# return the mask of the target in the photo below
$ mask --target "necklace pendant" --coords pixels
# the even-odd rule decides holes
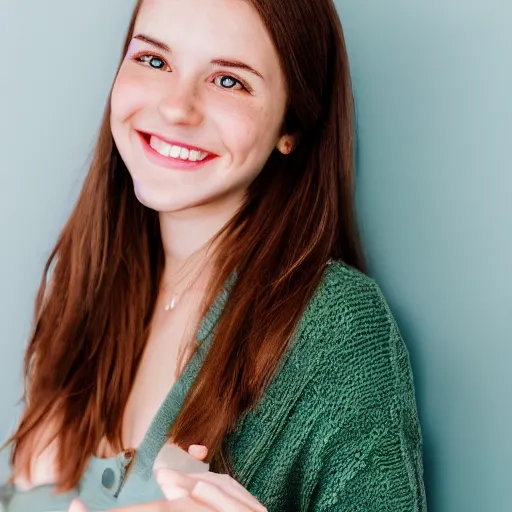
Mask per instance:
[[[176,296],[172,298],[171,302],[166,304],[165,307],[165,311],[173,310],[175,308],[177,300],[177,298]]]

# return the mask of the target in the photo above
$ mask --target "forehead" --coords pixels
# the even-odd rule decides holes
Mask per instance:
[[[246,0],[143,0],[141,8],[135,24],[134,34],[142,33],[153,37],[167,44],[178,57],[182,52],[202,58],[217,58],[223,56],[240,59],[265,71],[274,71],[278,63],[278,56],[266,28],[255,9]]]

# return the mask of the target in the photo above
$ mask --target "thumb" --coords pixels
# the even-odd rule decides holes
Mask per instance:
[[[71,504],[70,509],[69,507],[68,512],[88,512],[88,510],[85,506],[79,499],[75,499]]]

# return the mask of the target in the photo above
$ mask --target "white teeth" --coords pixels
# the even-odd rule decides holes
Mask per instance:
[[[181,150],[182,149],[178,146],[171,146],[170,155],[172,158],[178,158],[180,154]]]
[[[150,146],[160,154],[166,157],[178,158],[184,160],[188,160],[193,162],[204,160],[208,155],[208,153],[202,151],[192,150],[175,145],[171,145],[166,143],[155,136],[151,136],[150,141]]]

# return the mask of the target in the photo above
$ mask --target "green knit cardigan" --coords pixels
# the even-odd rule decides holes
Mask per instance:
[[[299,323],[295,337],[273,380],[258,405],[239,421],[235,430],[226,440],[236,479],[266,506],[269,512],[424,512],[426,508],[422,461],[422,438],[408,353],[386,301],[375,282],[364,274],[341,263],[330,261],[321,282]],[[152,472],[153,463],[207,354],[214,328],[229,295],[226,286],[203,319],[197,336],[199,348],[161,406],[140,446],[131,471],[125,471],[129,460],[123,452],[113,459],[93,458],[77,489],[65,495],[56,496],[51,486],[44,486],[25,493],[15,492],[7,512],[44,512],[49,510],[65,512],[71,499],[78,495],[94,512],[163,498]],[[113,478],[107,485],[106,474]]]
[[[422,439],[409,356],[394,319],[380,289],[371,278],[338,262],[328,266],[322,283],[305,312],[292,347],[281,369],[256,410],[244,419],[230,441],[237,479],[271,511],[413,512],[426,510],[422,457]]]

